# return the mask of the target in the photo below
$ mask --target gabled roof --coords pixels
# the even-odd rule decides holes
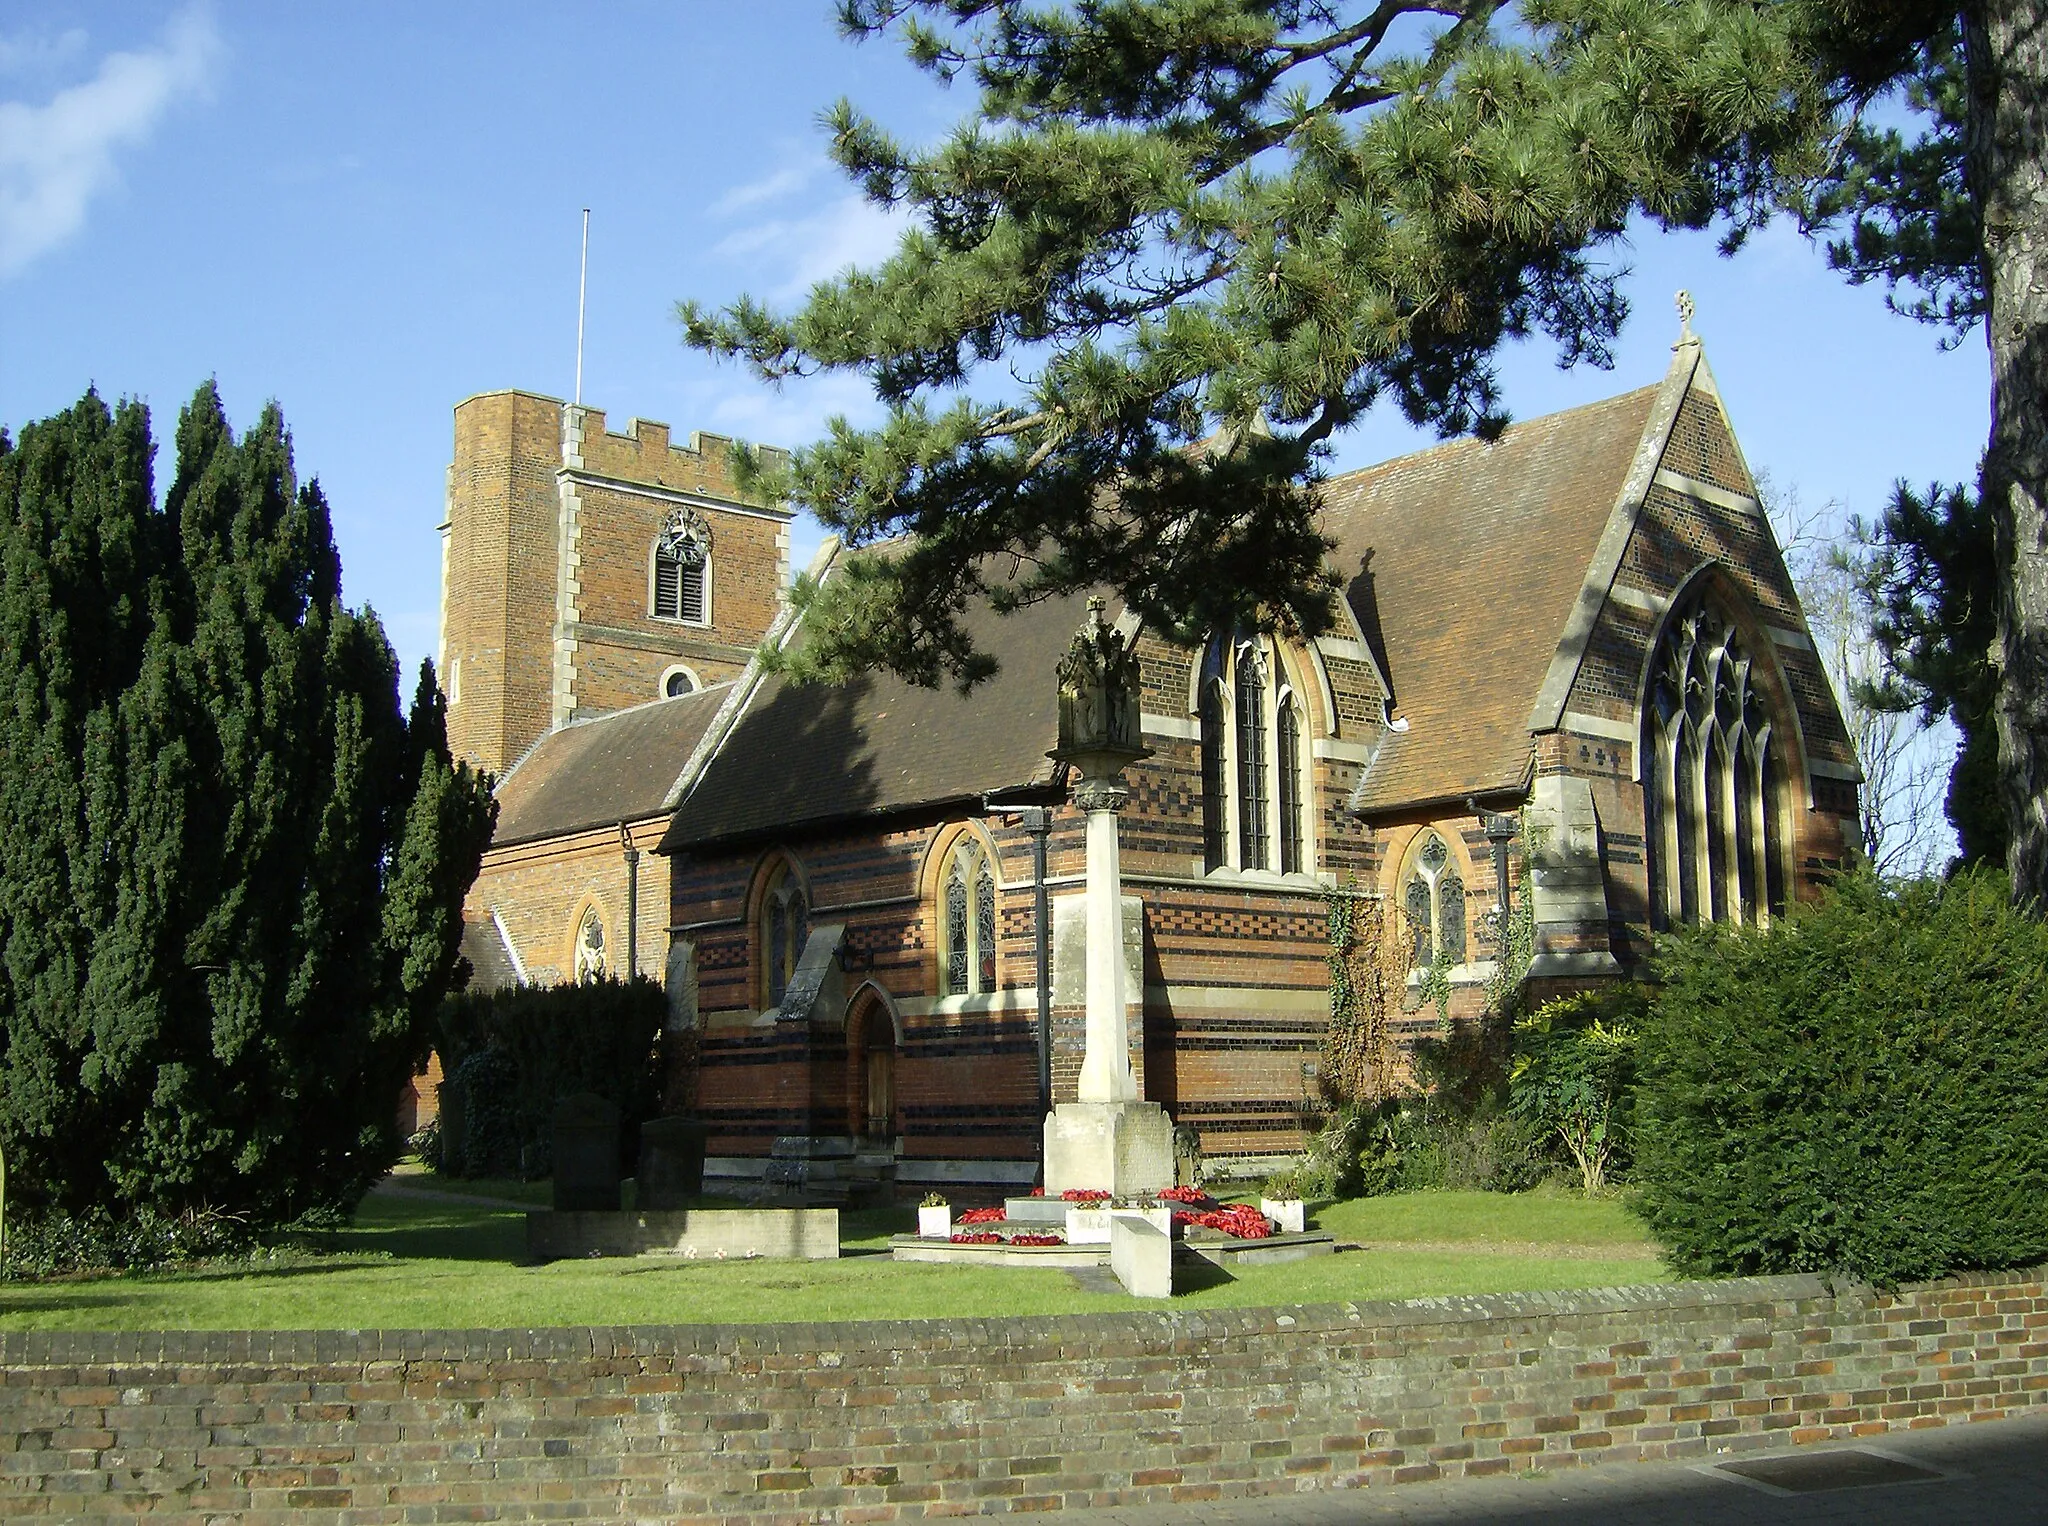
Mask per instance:
[[[1530,713],[1564,637],[1606,529],[1671,380],[1666,383],[1511,426],[1494,443],[1461,439],[1334,479],[1323,487],[1324,527],[1338,544],[1334,560],[1354,612],[1383,663],[1396,711],[1408,729],[1389,732],[1351,802],[1362,813],[1520,790],[1527,782],[1531,757]]]
[[[664,699],[569,724],[540,739],[497,785],[499,819],[492,843],[494,848],[655,816],[667,809],[687,761],[732,689],[729,681],[681,696]]]
[[[472,970],[468,991],[489,993],[514,987],[523,983],[520,971],[512,960],[493,917],[488,914],[482,922],[465,918],[460,939],[460,952],[470,963]]]
[[[764,674],[731,729],[687,788],[658,851],[671,853],[855,818],[976,800],[989,793],[1048,784],[1056,767],[1044,754],[1057,742],[1057,666],[1083,617],[1085,600],[1076,596],[1035,604],[1003,618],[980,606],[962,620],[977,645],[1000,658],[1000,672],[965,696],[950,686],[924,690],[886,673],[847,683],[796,685]]]

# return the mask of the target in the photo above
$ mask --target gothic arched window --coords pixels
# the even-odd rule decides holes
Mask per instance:
[[[1701,593],[1676,608],[1651,659],[1643,719],[1643,761],[1652,922],[1658,929],[1710,921],[1761,924],[1784,905],[1781,765],[1774,749],[1771,704],[1758,681],[1759,671],[1734,619]]]
[[[801,883],[787,859],[777,862],[764,889],[757,924],[757,939],[761,957],[763,1010],[780,1008],[809,936],[807,899]]]
[[[968,832],[950,850],[941,884],[942,916],[942,967],[945,982],[944,995],[990,993],[996,990],[997,892],[992,867],[983,843]]]
[[[1270,638],[1241,635],[1213,640],[1204,655],[1196,705],[1200,746],[1204,867],[1303,873],[1311,867],[1312,842],[1305,808],[1309,784],[1302,703]]]
[[[1407,924],[1410,969],[1429,969],[1440,963],[1453,967],[1467,961],[1466,889],[1443,835],[1433,830],[1424,836],[1420,850],[1413,855],[1404,880],[1401,901]]]
[[[602,920],[596,908],[587,909],[578,929],[574,954],[573,977],[576,984],[589,984],[602,979],[607,971],[605,934]]]
[[[678,507],[668,517],[654,547],[652,612],[656,617],[700,624],[708,622],[708,572],[711,541],[709,526],[702,515],[687,507]]]

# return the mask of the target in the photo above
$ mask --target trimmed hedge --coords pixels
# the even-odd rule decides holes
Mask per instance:
[[[623,1171],[632,1174],[640,1124],[657,1113],[663,1069],[662,1041],[667,999],[658,981],[638,977],[457,995],[443,1004],[440,1048],[445,1074],[437,1167],[448,1176],[543,1178],[552,1168],[552,1117],[559,1101],[578,1092],[593,1092],[618,1105],[621,1115]]]
[[[1680,1272],[1749,1275],[1797,1271],[1830,1272],[1887,1285],[1969,1269],[2010,1267],[2048,1260],[2048,926],[2012,909],[2004,875],[1973,870],[1948,881],[1887,886],[1868,876],[1851,877],[1765,932],[1707,928],[1665,941],[1657,965],[1664,986],[1641,1041],[1635,1172],[1639,1209]]]

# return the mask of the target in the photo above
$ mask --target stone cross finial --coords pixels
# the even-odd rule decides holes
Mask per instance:
[[[1675,304],[1681,323],[1680,344],[1697,339],[1690,326],[1696,310],[1694,301],[1689,291],[1682,289],[1676,293]]]

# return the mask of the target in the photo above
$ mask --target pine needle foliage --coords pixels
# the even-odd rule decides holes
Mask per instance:
[[[1868,875],[1852,877],[1766,932],[1705,928],[1665,944],[1657,963],[1663,986],[1639,1040],[1634,1179],[1641,1213],[1679,1271],[1744,1275],[1815,1270],[1888,1284],[1969,1269],[2028,1265],[2048,1258],[2048,929],[2012,907],[2007,879],[1995,870],[1965,870],[1951,880],[1887,885]]]
[[[1778,11],[1730,0],[1544,0],[1511,9],[1485,0],[1110,0],[1040,6],[1013,0],[845,0],[841,25],[853,39],[892,37],[935,79],[972,86],[977,100],[961,125],[932,147],[908,147],[845,101],[826,117],[836,161],[873,201],[908,215],[900,246],[880,267],[823,282],[789,315],[747,298],[721,312],[680,304],[686,342],[772,380],[840,370],[868,380],[888,415],[872,430],[837,421],[779,477],[755,471],[761,490],[793,495],[859,549],[907,533],[913,542],[822,588],[800,588],[812,633],[780,659],[802,675],[840,677],[883,663],[917,682],[974,682],[992,669],[957,619],[973,600],[1004,607],[1088,587],[1112,586],[1153,628],[1188,636],[1219,627],[1326,627],[1335,593],[1313,491],[1332,438],[1384,400],[1440,432],[1495,435],[1507,421],[1494,358],[1507,340],[1547,335],[1561,363],[1606,362],[1626,308],[1603,256],[1638,215],[1670,228],[1722,224],[1733,238],[1767,214],[1783,177],[1813,169],[1828,113]]]
[[[298,483],[286,426],[275,405],[238,441],[209,382],[179,416],[175,473],[158,506],[148,410],[130,401],[112,410],[96,395],[0,444],[0,1072],[0,1145],[22,1198],[50,1209],[231,1215],[260,1226],[352,1203],[395,1157],[397,1095],[425,1051],[432,1015],[458,971],[461,899],[476,872],[495,812],[486,781],[451,761],[430,669],[409,717],[399,710],[397,662],[374,614],[345,608],[327,504],[316,483]]]

